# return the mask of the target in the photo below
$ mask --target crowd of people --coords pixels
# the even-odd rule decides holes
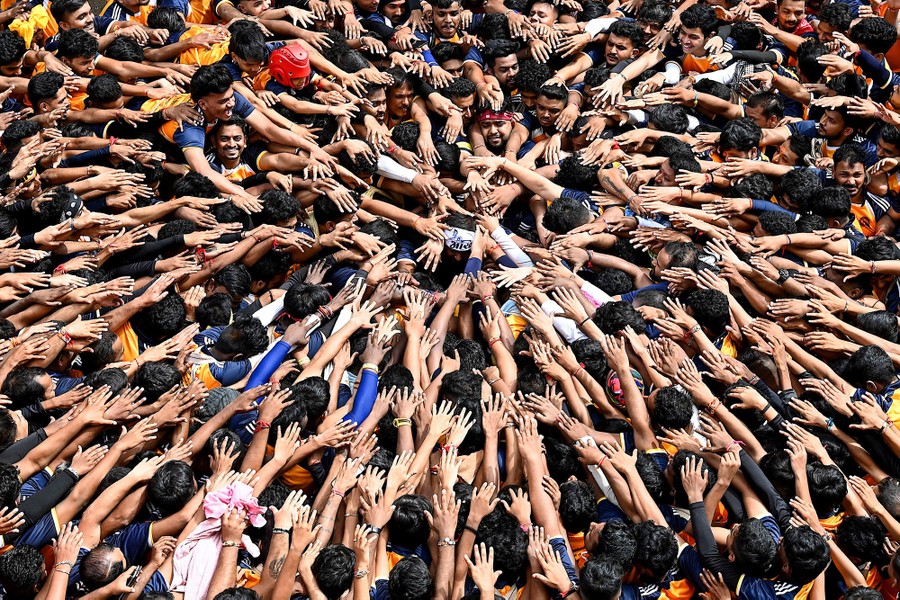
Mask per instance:
[[[900,596],[900,95],[900,0],[287,0],[111,0],[100,11],[87,0],[2,0],[0,24],[0,598],[167,600],[485,600],[766,600],[894,600]]]

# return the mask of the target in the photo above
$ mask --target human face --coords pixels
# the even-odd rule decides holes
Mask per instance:
[[[654,185],[662,187],[670,187],[676,185],[675,178],[675,173],[669,160],[666,160],[661,166],[658,173],[654,178]]]
[[[378,0],[357,0],[357,5],[361,10],[369,12],[377,12],[378,8]]]
[[[222,159],[226,161],[237,161],[246,147],[246,138],[242,127],[235,125],[229,125],[221,128],[213,141],[217,155]]]
[[[270,0],[246,0],[238,3],[238,9],[243,13],[250,16],[257,16],[269,9],[271,5]]]
[[[387,97],[387,109],[392,117],[401,118],[408,116],[414,96],[414,93],[411,87],[406,84],[398,88],[392,88]]]
[[[805,14],[805,2],[802,0],[783,0],[778,7],[777,14],[777,21],[779,28],[785,31],[793,31],[797,26]]]
[[[35,380],[44,390],[44,398],[48,400],[53,398],[55,395],[55,388],[49,374],[44,373],[39,376]]]
[[[897,158],[900,154],[900,148],[893,144],[886,142],[881,138],[879,138],[877,144],[877,155],[879,159],[886,158]]]
[[[395,0],[386,4],[383,9],[383,13],[394,25],[398,25],[402,23],[404,19],[406,6],[406,2],[402,0]]]
[[[719,155],[724,159],[727,160],[731,158],[752,159],[756,157],[756,152],[754,148],[749,151],[740,151],[736,149],[720,149]]]
[[[703,55],[705,51],[704,46],[707,40],[702,31],[698,28],[686,28],[682,26],[680,30],[679,39],[682,49],[685,54],[690,54],[699,56]]]
[[[94,72],[96,57],[91,57],[87,58],[81,57],[70,59],[62,59],[64,63],[68,64],[73,71],[77,76],[84,77],[90,76]]]
[[[314,26],[316,31],[326,31],[330,29],[334,29],[335,25],[335,16],[331,11],[327,11],[324,19],[314,19]]]
[[[817,125],[817,132],[824,138],[830,141],[835,140],[839,140],[845,136],[845,123],[843,118],[838,112],[829,110],[824,112]]]
[[[772,163],[784,166],[795,166],[799,164],[800,158],[796,153],[791,150],[789,141],[784,141],[779,147],[772,159]]]
[[[537,92],[529,91],[522,91],[521,94],[522,104],[526,109],[531,110],[535,108],[537,101],[538,96]]]
[[[68,108],[70,104],[67,91],[65,87],[62,87],[53,99],[47,100],[40,102],[41,112],[49,112],[57,108],[62,107]]]
[[[372,106],[363,105],[365,110],[370,114],[376,118],[379,122],[383,122],[385,118],[387,107],[387,98],[385,88],[380,88],[371,93],[368,97],[369,102]]]
[[[463,64],[461,60],[457,59],[451,59],[441,64],[441,67],[451,75],[455,77],[463,77]]]
[[[661,276],[661,273],[668,269],[669,265],[671,262],[671,258],[666,250],[662,249],[652,261],[652,274],[654,278],[658,280]]]
[[[630,39],[613,34],[610,34],[606,42],[605,55],[607,66],[612,67],[616,66],[619,62],[633,57],[635,53],[634,45]]]
[[[778,119],[773,115],[768,118],[764,116],[764,108],[754,107],[747,105],[745,107],[745,112],[746,116],[752,119],[758,125],[762,128],[772,128],[777,124],[772,122]]]
[[[84,29],[91,32],[94,30],[94,16],[89,2],[85,2],[85,4],[75,12],[68,13],[64,19],[60,22],[59,26],[61,30],[76,29]]]
[[[255,77],[260,72],[264,66],[262,62],[249,61],[241,59],[232,52],[231,54],[231,58],[240,69],[251,77]]]
[[[539,95],[537,100],[536,113],[538,120],[542,127],[546,128],[554,125],[559,115],[565,107],[565,101],[550,99],[544,96]]]
[[[219,119],[226,120],[231,118],[236,103],[233,89],[229,88],[226,92],[219,94],[210,94],[200,100],[198,104],[205,114],[208,121],[214,121]]]
[[[5,65],[0,66],[0,75],[7,77],[15,77],[20,76],[22,72],[22,68],[24,60],[24,56],[18,60]]]
[[[461,8],[458,2],[453,2],[449,8],[439,8],[435,7],[432,12],[434,27],[438,36],[445,39],[451,38],[455,35],[459,25],[461,13]]]
[[[558,12],[555,7],[551,4],[543,2],[536,2],[532,7],[529,13],[529,21],[534,24],[542,24],[548,26],[552,26],[556,21]]]
[[[452,101],[461,111],[465,122],[470,122],[473,113],[472,109],[475,104],[475,93],[470,96],[461,98],[453,98]]]
[[[845,188],[852,198],[857,196],[862,189],[865,178],[865,165],[861,163],[852,164],[842,161],[835,165],[833,176],[836,182],[840,185]]]
[[[596,548],[605,525],[604,523],[591,522],[587,532],[585,532],[584,543],[586,548]]]
[[[509,89],[515,86],[515,82],[519,69],[518,57],[514,54],[504,57],[500,57],[496,59],[493,66],[490,70],[492,74],[496,77],[501,86]]]
[[[492,148],[497,149],[504,147],[510,136],[513,128],[512,121],[497,119],[495,120],[486,120],[479,123],[480,130],[485,139],[486,145]]]
[[[638,19],[637,22],[644,34],[645,40],[648,40],[660,33],[663,24],[645,19]]]
[[[820,20],[815,21],[815,26],[819,39],[822,43],[826,43],[830,42],[834,40],[834,30],[833,26]]]

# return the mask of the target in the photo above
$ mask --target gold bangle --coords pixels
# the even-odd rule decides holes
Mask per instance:
[[[378,366],[372,363],[364,363],[362,366],[362,370],[370,370],[374,372],[376,374],[380,373],[379,372]]]

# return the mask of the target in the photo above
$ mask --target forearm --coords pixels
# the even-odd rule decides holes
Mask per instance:
[[[236,585],[236,567],[238,563],[238,555],[239,547],[236,545],[222,546],[220,551],[218,560],[209,585],[207,597],[212,598],[221,592]]]

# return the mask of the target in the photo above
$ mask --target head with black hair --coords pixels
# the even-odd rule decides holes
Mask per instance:
[[[427,566],[420,557],[413,555],[401,559],[390,572],[388,582],[389,598],[399,600],[430,600],[434,595],[434,581]]]
[[[830,552],[827,542],[817,533],[807,526],[800,527],[790,527],[783,535],[779,549],[779,554],[782,564],[782,571],[785,579],[797,584],[804,585],[814,580],[830,563]]]
[[[825,44],[814,39],[807,39],[797,48],[797,64],[801,83],[816,83],[820,81],[824,75],[826,67],[818,62],[819,57],[829,54],[828,49]]]
[[[304,283],[296,283],[290,287],[284,296],[284,306],[286,314],[291,320],[296,321],[302,320],[330,301],[330,296],[326,289],[322,286]]]
[[[653,422],[660,427],[672,429],[690,429],[693,412],[693,402],[690,395],[681,387],[673,385],[659,388],[653,391],[648,399],[648,403],[653,409]]]
[[[516,85],[519,68],[519,63],[516,53],[519,48],[519,44],[509,39],[493,39],[485,42],[485,47],[482,53],[488,68],[485,73],[495,76],[502,88],[510,89]]]
[[[559,512],[563,525],[568,532],[583,532],[587,531],[596,512],[596,501],[592,489],[584,481],[568,481],[560,484],[560,503]]]
[[[597,177],[599,169],[598,165],[586,163],[582,154],[572,154],[563,159],[559,164],[559,168],[554,178],[554,182],[563,187],[584,191],[591,191],[597,183]]]
[[[399,124],[392,129],[391,134],[391,140],[402,149],[411,152],[416,152],[420,129],[418,124],[414,121],[407,121]]]
[[[0,392],[10,400],[10,408],[16,410],[51,399],[55,396],[55,387],[46,369],[35,367],[15,367],[6,377],[0,387]]]
[[[693,154],[690,145],[674,136],[668,135],[662,135],[657,140],[652,147],[651,154],[654,156],[661,156],[670,157],[676,154]]]
[[[634,561],[636,567],[652,581],[662,581],[668,572],[674,567],[677,560],[678,546],[674,531],[666,526],[658,525],[649,520],[638,524],[631,528],[637,542]]]
[[[99,42],[92,34],[83,29],[72,29],[60,32],[58,42],[57,57],[78,76],[83,77],[90,75],[93,71],[99,50]]]
[[[643,333],[646,329],[646,323],[641,315],[630,303],[623,301],[612,301],[604,304],[599,307],[592,318],[595,324],[605,333],[611,335],[617,334],[630,325],[637,333]]]
[[[244,299],[251,292],[251,277],[246,266],[240,263],[234,263],[227,265],[218,272],[209,280],[205,284],[207,294],[222,293],[228,294],[231,299],[232,309],[235,311],[239,308]]]
[[[838,2],[834,2],[823,5],[818,12],[818,18],[814,22],[819,41],[826,43],[834,41],[834,33],[837,32],[846,36],[854,18],[853,11],[850,5]]]
[[[593,557],[583,567],[580,574],[581,596],[593,600],[618,600],[621,596],[623,579],[626,571],[612,559],[604,555]]]
[[[218,360],[230,361],[242,359],[248,359],[264,351],[268,345],[268,337],[266,329],[258,319],[250,315],[237,315],[232,323],[221,332],[217,340],[210,350]]]
[[[314,561],[311,570],[318,586],[328,600],[336,600],[345,594],[351,587],[356,566],[356,557],[352,550],[341,544],[331,544],[322,549]]]
[[[693,243],[673,241],[666,244],[653,260],[652,274],[655,279],[659,279],[664,271],[668,269],[681,267],[696,270],[698,258],[698,252],[697,248]]]
[[[90,3],[86,0],[56,0],[51,4],[49,9],[51,14],[58,25],[60,31],[72,29],[85,29],[93,33],[94,31],[94,16]]]
[[[185,20],[181,13],[173,7],[168,7],[156,6],[147,17],[147,26],[156,29],[164,29],[171,35],[185,30]]]
[[[871,54],[878,60],[883,60],[884,56],[891,48],[897,40],[897,28],[882,17],[873,17],[868,19],[860,19],[850,30],[849,38],[863,49]]]
[[[191,468],[187,463],[178,460],[164,462],[150,480],[147,486],[147,503],[163,517],[173,515],[182,509],[196,492],[196,485]]]
[[[433,510],[430,502],[422,495],[407,494],[397,498],[394,504],[394,510],[389,522],[390,538],[390,543],[407,552],[411,552],[427,542],[430,530],[430,526],[425,513]]]
[[[757,25],[748,21],[733,23],[730,37],[736,41],[735,49],[740,50],[759,50],[763,40],[762,33]]]
[[[265,38],[258,25],[243,27],[231,34],[229,45],[230,56],[237,66],[251,77],[255,76],[265,67],[269,57],[269,53]]]
[[[225,65],[217,63],[212,65],[202,66],[194,73],[191,79],[191,96],[199,108],[205,115],[208,122],[213,122],[219,119],[227,119],[231,118],[236,101],[232,87],[233,81],[231,74]]]
[[[232,314],[231,297],[225,293],[217,293],[206,296],[195,310],[195,318],[200,325],[201,331],[205,330],[210,327],[227,325],[231,322]]]
[[[92,78],[87,87],[88,100],[91,107],[101,109],[116,109],[121,108],[124,104],[124,100],[121,87],[115,75],[109,73]]]
[[[730,311],[727,297],[720,290],[701,289],[692,291],[684,300],[689,313],[693,315],[698,321],[713,338],[717,338],[725,333],[727,327],[730,323]]]
[[[67,108],[70,106],[68,94],[64,85],[64,77],[58,73],[49,71],[33,75],[30,79],[27,86],[27,97],[36,114],[44,114],[63,107]]]
[[[684,107],[680,105],[672,103],[666,103],[656,107],[650,112],[648,124],[648,128],[652,129],[680,135],[685,133],[689,125],[687,113]]]
[[[719,152],[723,158],[754,158],[758,155],[760,142],[762,134],[762,129],[753,118],[742,118],[729,121],[724,127],[719,140]]]
[[[781,199],[784,206],[796,212],[806,212],[813,198],[818,195],[822,188],[821,180],[810,168],[804,168],[793,169],[781,177]]]
[[[538,93],[535,108],[535,113],[538,121],[543,128],[552,130],[560,114],[565,107],[568,97],[568,92],[565,86],[557,84],[549,84],[541,87]]]
[[[134,377],[134,384],[144,389],[144,396],[151,403],[156,402],[160,397],[171,389],[181,384],[181,373],[171,364],[159,361],[147,361],[141,365]]]
[[[639,25],[635,21],[617,20],[609,28],[607,41],[605,47],[605,59],[607,67],[612,68],[619,64],[620,62],[634,58],[640,51],[644,38],[644,33]]]
[[[270,189],[260,195],[259,199],[263,206],[262,210],[256,216],[261,224],[269,224],[292,229],[296,226],[301,207],[295,198],[290,194],[280,189]]]
[[[475,539],[476,544],[484,543],[488,547],[493,547],[495,552],[494,563],[494,569],[502,572],[504,579],[514,580],[518,578],[527,563],[528,536],[521,528],[516,518],[505,511],[501,506],[493,511],[483,518],[478,528],[478,532]]]
[[[862,313],[856,317],[856,321],[857,327],[871,334],[875,335],[892,343],[896,343],[898,339],[898,322],[895,314],[890,311],[884,310],[877,310],[872,312]]]
[[[456,44],[439,44],[431,49],[433,57],[440,67],[455,77],[463,77],[463,61],[465,57],[460,46]]]
[[[847,191],[851,198],[855,198],[861,192],[866,180],[866,153],[858,144],[846,143],[835,151],[833,158],[834,164],[833,177],[836,182]]]
[[[259,596],[257,592],[250,588],[238,587],[231,587],[220,592],[211,600],[259,600]],[[141,600],[163,600],[161,599],[151,598],[148,592],[144,592],[141,597]],[[170,596],[172,597],[166,600],[174,600],[174,596]]]
[[[694,173],[701,173],[701,166],[692,153],[679,151],[671,155],[661,164],[658,172],[654,177],[654,185],[661,186],[677,186],[676,177],[682,170]]]
[[[714,33],[718,25],[718,20],[712,6],[701,4],[695,4],[684,10],[681,16],[681,25],[679,35],[679,41],[683,52],[687,55],[693,55],[702,56],[706,51],[704,46],[708,40]]]
[[[661,0],[650,0],[642,3],[636,15],[636,22],[641,28],[644,35],[644,40],[648,41],[660,33],[663,27],[669,22],[672,17],[673,12],[668,2]]]
[[[26,50],[25,43],[21,36],[18,33],[8,30],[0,32],[0,75],[7,77],[17,77],[21,75],[24,58]]]
[[[0,581],[6,593],[12,597],[21,598],[34,598],[46,578],[47,574],[43,556],[39,550],[29,545],[24,544],[15,546],[0,556]]]
[[[877,517],[869,516],[858,516],[854,515],[844,517],[834,532],[837,543],[847,556],[857,565],[862,565],[871,561],[875,565],[882,565],[886,563],[887,559],[883,544],[887,531]]]
[[[850,357],[848,381],[856,387],[862,388],[871,393],[879,393],[897,378],[891,359],[883,348],[873,345],[860,347]]]
[[[531,59],[519,61],[519,71],[516,77],[517,86],[522,98],[523,105],[529,110],[534,109],[537,101],[538,92],[544,84],[550,77],[550,70],[547,64]]]
[[[726,546],[729,560],[740,565],[752,577],[768,578],[777,559],[777,544],[765,524],[759,518],[748,518],[730,531],[726,541]]]
[[[818,514],[824,518],[834,515],[847,495],[848,491],[846,480],[838,467],[834,465],[827,465],[814,461],[807,465],[807,476],[812,503]]]

